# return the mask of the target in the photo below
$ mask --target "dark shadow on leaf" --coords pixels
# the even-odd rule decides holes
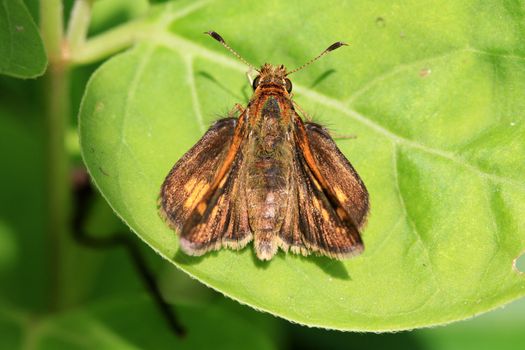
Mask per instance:
[[[323,256],[317,256],[311,255],[313,256],[304,257],[302,258],[314,263],[319,267],[326,273],[330,275],[331,277],[343,280],[351,280],[351,277],[348,272],[344,264],[340,261],[331,259],[327,257]]]
[[[206,256],[213,255],[213,254],[217,255],[217,252],[208,253],[204,255],[200,256],[191,256],[185,253],[180,249],[178,249],[174,257],[173,256],[173,261],[174,261],[182,265],[194,265],[200,263]]]
[[[260,269],[266,269],[269,267],[272,260],[266,261],[260,260],[257,256],[252,246],[253,243],[246,248],[244,249],[250,249],[251,251],[252,260],[253,260],[255,266]],[[274,257],[274,259],[276,258],[278,257]]]
[[[335,73],[337,71],[334,69],[329,69],[320,75],[310,86],[310,88],[312,88],[316,86],[326,79],[331,75]]]

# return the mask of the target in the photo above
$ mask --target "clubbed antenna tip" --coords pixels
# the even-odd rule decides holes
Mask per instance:
[[[209,35],[213,38],[219,42],[223,44],[225,44],[225,42],[223,38],[217,33],[213,31],[206,31],[208,32],[204,32],[204,34],[208,34]]]
[[[349,46],[349,44],[342,42],[336,42],[328,47],[325,51],[328,52],[332,51],[342,46]]]
[[[208,31],[203,33],[211,36],[211,37],[220,43],[229,51],[240,60],[249,67],[254,70],[258,71],[253,65],[248,62],[234,50],[233,50],[217,32],[213,31]]]
[[[340,47],[344,46],[348,46],[349,44],[342,42],[339,41],[334,43],[327,48],[317,56],[312,59],[301,66],[297,68],[294,69],[285,75],[289,75],[303,69],[319,59],[323,56],[330,52],[335,50]]]

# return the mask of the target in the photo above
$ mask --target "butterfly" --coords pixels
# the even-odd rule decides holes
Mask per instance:
[[[369,210],[369,197],[366,187],[353,167],[339,149],[326,129],[321,125],[303,120],[298,105],[291,99],[292,84],[288,76],[315,61],[325,54],[347,44],[337,41],[316,57],[297,69],[289,71],[282,65],[263,64],[253,82],[253,94],[246,108],[237,104],[231,116],[216,121],[195,145],[174,165],[161,186],[159,201],[160,216],[180,235],[180,249],[190,255],[198,256],[224,247],[239,250],[252,241],[257,258],[270,261],[280,249],[305,256],[314,253],[336,259],[344,259],[361,253],[364,247],[360,232],[365,224]],[[207,33],[249,66],[254,68],[228,45],[218,33],[211,31]]]

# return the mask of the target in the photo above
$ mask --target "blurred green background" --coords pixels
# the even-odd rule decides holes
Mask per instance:
[[[94,236],[106,237],[123,231],[140,246],[164,297],[173,306],[187,332],[187,337],[180,339],[172,333],[125,250],[121,248],[97,249],[82,246],[70,239],[65,243],[71,258],[82,262],[80,270],[67,271],[67,266],[62,267],[75,283],[67,285],[67,291],[60,292],[68,298],[57,308],[50,274],[53,264],[53,237],[46,233],[49,188],[46,178],[49,173],[49,160],[46,155],[49,133],[45,122],[47,77],[25,80],[0,75],[0,349],[157,349],[161,348],[216,349],[383,349],[523,349],[525,345],[525,299],[473,319],[441,327],[389,334],[348,333],[303,327],[254,310],[230,300],[191,279],[155,254],[135,237],[114,215],[103,199],[97,195],[90,201],[85,213],[84,229]],[[68,126],[64,134],[70,165],[71,190],[75,174],[82,174],[83,165],[80,155],[76,130],[76,115],[87,80],[99,64],[75,67],[71,72],[71,83],[67,91],[70,108]],[[149,7],[146,0],[99,0],[89,30],[91,36],[141,15]],[[39,3],[27,0],[25,4],[35,22],[39,21]],[[74,1],[64,1],[64,13],[67,20]],[[18,0],[0,0],[0,5],[11,6]],[[525,3],[517,2],[524,12]]]

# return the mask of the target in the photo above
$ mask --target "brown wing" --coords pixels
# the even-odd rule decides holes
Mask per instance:
[[[236,156],[242,157],[241,152],[237,152],[239,147],[237,131],[240,119],[232,118],[226,118],[216,122],[205,134],[175,165],[166,178],[161,188],[160,199],[160,212],[170,226],[181,233],[181,247],[188,254],[199,255],[209,250],[217,248],[215,244],[223,242],[228,246],[241,246],[235,242],[247,244],[250,239],[246,237],[247,227],[247,215],[238,208],[246,208],[234,202],[242,199],[236,199],[238,187],[233,180],[239,170],[241,159]],[[208,228],[205,234],[199,232],[202,227]],[[199,209],[205,209],[201,215]]]
[[[359,232],[357,222],[363,219],[364,215],[353,218],[355,212],[348,210],[348,202],[339,200],[343,198],[340,192],[347,188],[341,185],[341,180],[334,182],[333,178],[340,175],[332,172],[328,177],[322,176],[330,169],[345,169],[347,173],[349,168],[355,173],[344,156],[335,148],[327,149],[323,148],[333,144],[330,138],[326,142],[325,135],[316,130],[317,126],[313,124],[305,126],[301,120],[296,120],[295,131],[295,140],[297,147],[294,158],[294,172],[292,191],[295,195],[290,200],[287,214],[280,233],[281,245],[285,250],[289,249],[293,252],[307,254],[311,251],[320,253],[336,259],[340,259],[359,254],[363,249],[363,244]],[[324,162],[336,161],[345,163],[318,166],[319,159],[325,155]],[[328,153],[335,150],[342,159]],[[363,185],[358,188],[366,194],[366,190]],[[342,193],[350,197],[351,193]]]
[[[210,193],[211,197],[202,201],[202,209],[198,205],[191,215],[182,231],[180,241],[182,250],[191,255],[201,255],[209,251],[227,247],[235,249],[241,249],[252,240],[253,236],[248,221],[247,203],[243,184],[243,177],[241,173],[243,169],[243,152],[238,152],[229,172],[223,179],[217,188]]]
[[[203,136],[173,167],[162,184],[160,196],[160,210],[164,217],[173,228],[180,230],[187,220],[196,204],[203,196],[213,181],[219,168],[225,157],[231,144],[237,122],[236,118],[229,118],[216,121]]]
[[[345,156],[340,151],[328,133],[326,129],[319,125],[314,123],[305,123],[305,129],[311,151],[314,157],[321,176],[327,179],[334,194],[342,208],[348,213],[358,228],[362,228],[365,224],[369,208],[369,199],[367,189],[357,173]]]

